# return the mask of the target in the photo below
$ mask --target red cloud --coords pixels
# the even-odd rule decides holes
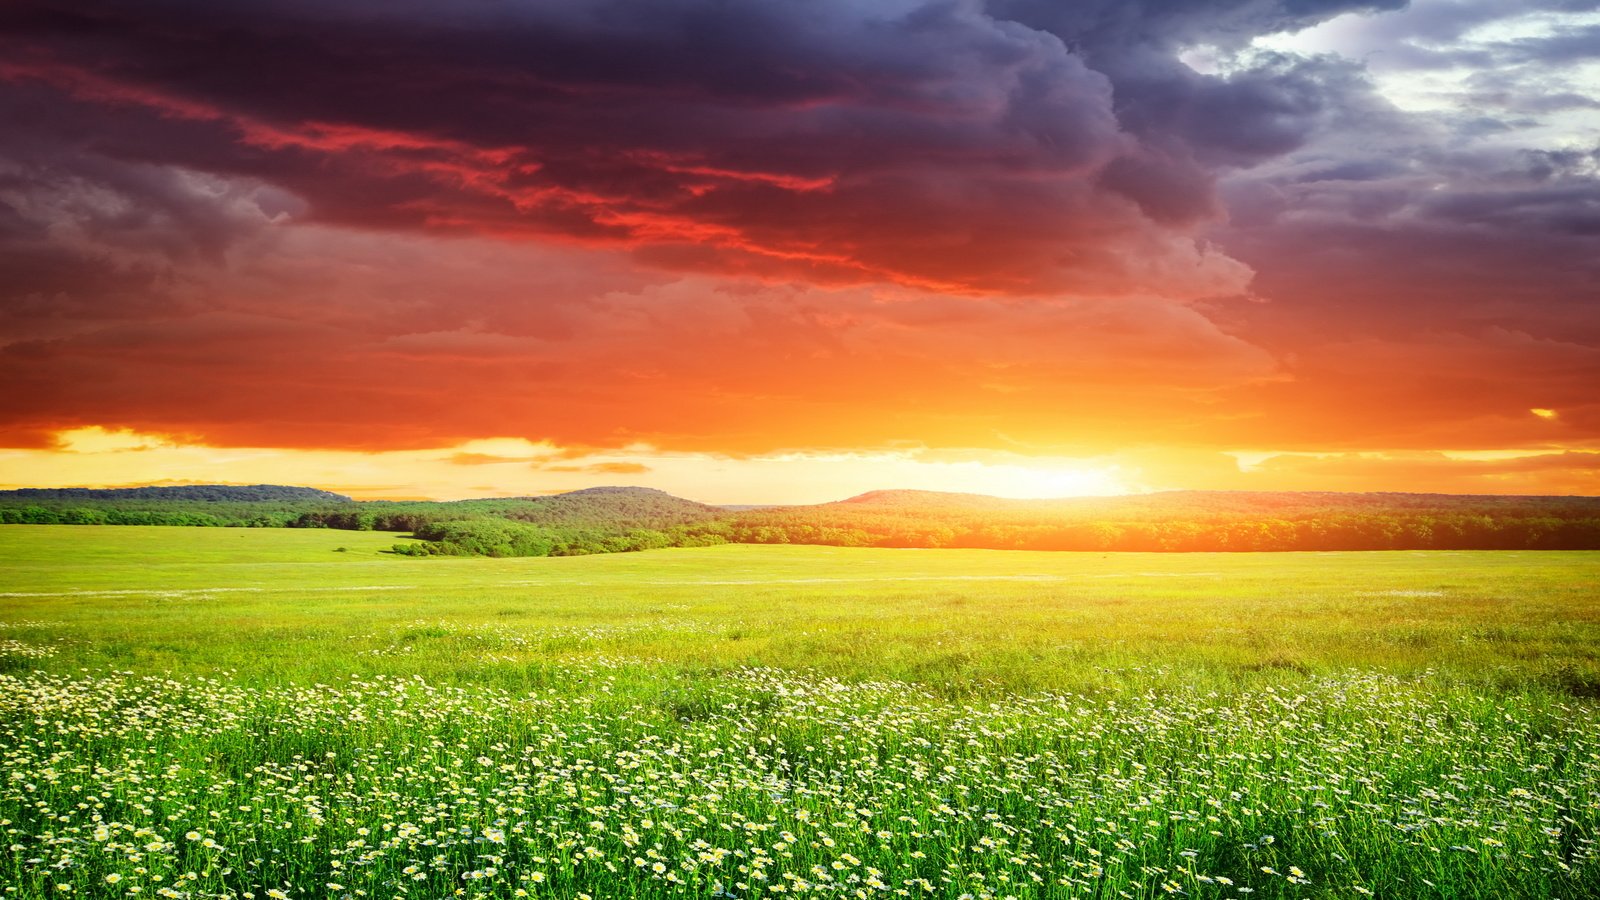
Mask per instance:
[[[1191,232],[1103,175],[1117,159],[1139,152],[1113,112],[1112,84],[1051,35],[992,18],[970,4],[932,5],[883,18],[842,2],[798,13],[782,7],[734,9],[702,59],[676,29],[699,21],[695,5],[640,7],[644,30],[617,32],[605,23],[532,8],[515,27],[493,29],[464,10],[455,27],[478,33],[479,50],[469,54],[442,31],[378,8],[324,19],[244,6],[166,21],[176,8],[127,9],[89,4],[31,19],[22,9],[7,48],[24,60],[0,71],[9,82],[60,91],[38,124],[64,137],[99,123],[101,153],[268,181],[303,198],[315,220],[365,228],[447,231],[616,245],[667,268],[844,283],[888,282],[964,292],[1211,295],[1242,291],[1249,270],[1195,243]],[[1209,178],[1190,172],[1186,177],[1208,195]]]

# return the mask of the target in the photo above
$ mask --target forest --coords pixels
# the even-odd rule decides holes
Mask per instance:
[[[419,539],[395,545],[397,552],[413,555],[556,556],[735,543],[930,548],[1107,551],[1235,551],[1469,549],[1600,549],[1600,498],[1478,496],[1390,493],[1189,491],[1060,500],[1010,500],[978,495],[913,491],[877,491],[829,504],[722,509],[646,488],[601,487],[548,496],[443,501],[359,501],[311,488],[260,486],[192,486],[111,490],[67,489],[0,492],[0,524],[32,524],[319,528],[404,533]]]

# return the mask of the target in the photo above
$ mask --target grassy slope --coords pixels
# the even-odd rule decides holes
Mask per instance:
[[[249,678],[315,680],[337,672],[414,672],[515,686],[549,658],[621,653],[699,669],[753,663],[857,677],[888,677],[928,683],[942,690],[1058,688],[1103,691],[1211,679],[1220,684],[1354,666],[1408,673],[1431,667],[1472,679],[1594,686],[1600,679],[1600,553],[1429,552],[1269,554],[1094,554],[735,546],[557,559],[403,559],[384,553],[394,535],[352,532],[14,526],[0,530],[5,600],[0,619],[54,621],[37,636],[72,641],[51,668],[103,663],[137,671],[239,669]],[[488,661],[471,652],[497,642],[501,651]]]

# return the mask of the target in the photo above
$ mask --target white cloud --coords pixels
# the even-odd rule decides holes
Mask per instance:
[[[1562,51],[1558,59],[1542,51],[1600,25],[1600,10],[1535,9],[1526,3],[1476,0],[1417,0],[1402,10],[1373,14],[1346,14],[1299,32],[1268,35],[1255,39],[1254,49],[1305,54],[1332,54],[1362,63],[1380,94],[1400,109],[1461,119],[1495,116],[1507,127],[1474,136],[1485,143],[1532,148],[1590,148],[1600,143],[1600,111],[1580,100],[1600,97],[1600,46],[1587,54]],[[1207,63],[1205,53],[1196,53],[1196,62]]]

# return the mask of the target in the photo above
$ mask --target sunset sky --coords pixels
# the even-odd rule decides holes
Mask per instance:
[[[1185,488],[1600,494],[1600,3],[1595,0],[493,0],[142,0],[10,0],[0,6],[0,487],[213,482],[306,484],[366,497],[469,497],[636,483],[710,502],[811,502],[897,486],[1039,497]]]

